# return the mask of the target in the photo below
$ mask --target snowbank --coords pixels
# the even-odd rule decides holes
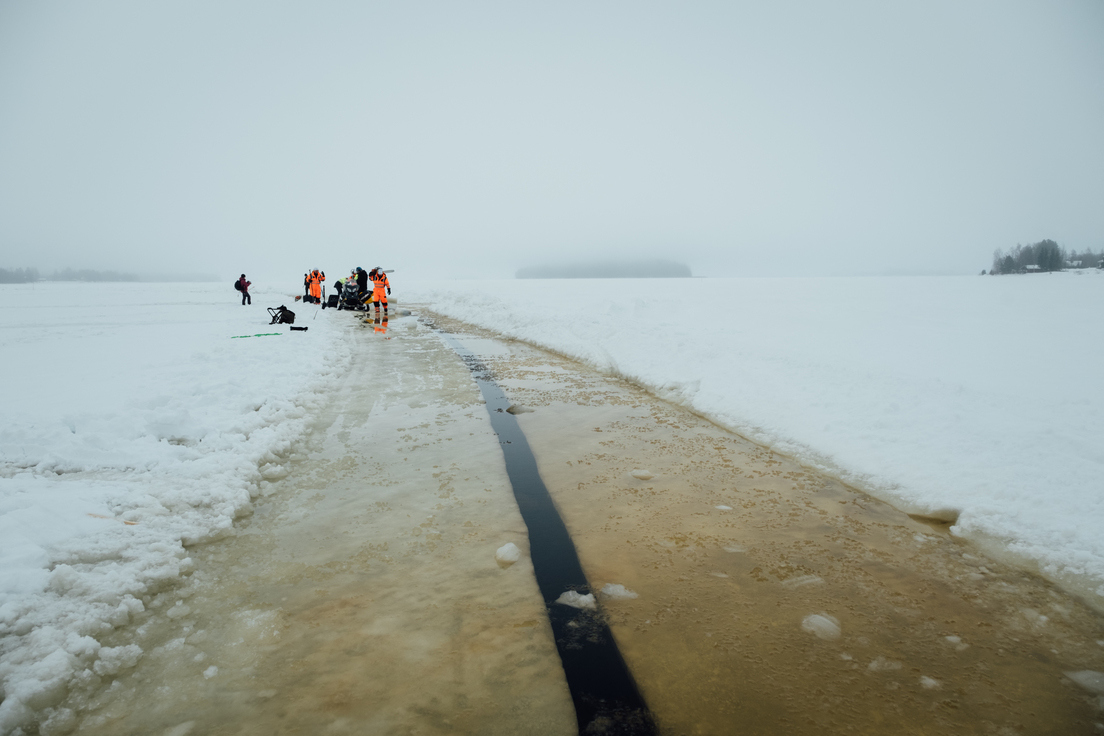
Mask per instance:
[[[1104,311],[1104,277],[1096,271],[1013,277],[483,281],[404,284],[404,300],[546,348],[632,380],[731,429],[888,500],[909,512],[958,519],[953,531],[1031,565],[1104,607],[1104,417],[1099,370],[1104,361],[1099,321]]]
[[[254,288],[252,306],[240,306],[240,295],[227,284],[45,284],[0,286],[3,409],[0,425],[0,702],[0,733],[7,734],[61,702],[73,681],[111,675],[134,665],[142,654],[138,647],[103,648],[96,637],[124,624],[191,569],[185,545],[214,539],[231,532],[234,519],[247,512],[263,478],[282,477],[287,457],[325,391],[337,377],[349,351],[337,337],[345,321],[292,301],[297,288]],[[270,326],[265,306],[289,305],[308,332],[290,332],[286,326]]]

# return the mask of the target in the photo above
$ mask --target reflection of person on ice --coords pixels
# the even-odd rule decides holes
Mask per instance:
[[[373,300],[376,314],[379,314],[381,301],[383,306],[383,314],[387,316],[388,310],[388,306],[387,297],[391,291],[388,279],[382,267],[377,266],[369,272],[369,279],[372,281],[374,289],[373,294]]]

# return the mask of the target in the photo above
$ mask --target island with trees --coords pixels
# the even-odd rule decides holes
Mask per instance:
[[[1080,253],[1075,250],[1067,252],[1053,240],[1046,239],[1029,245],[1017,245],[1006,253],[999,249],[994,252],[990,275],[1001,275],[1059,271],[1069,269],[1104,268],[1104,250],[1094,254],[1090,249]]]

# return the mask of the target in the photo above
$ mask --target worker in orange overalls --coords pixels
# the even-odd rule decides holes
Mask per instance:
[[[388,279],[382,267],[377,266],[369,272],[369,278],[373,284],[373,300],[376,314],[379,314],[381,301],[383,306],[383,314],[387,315],[388,307],[387,296],[389,296],[391,291]]]
[[[310,292],[314,302],[319,304],[321,301],[321,283],[326,280],[324,272],[316,269],[310,273]]]

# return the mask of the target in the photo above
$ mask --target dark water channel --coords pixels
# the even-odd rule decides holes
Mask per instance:
[[[537,582],[548,610],[548,615],[576,711],[580,733],[627,734],[656,734],[654,722],[601,612],[576,608],[555,602],[565,591],[592,592],[570,536],[539,473],[535,457],[514,415],[507,411],[511,403],[486,366],[450,334],[443,333],[444,340],[464,360],[484,397],[494,432],[498,437],[511,485],[529,535],[531,557]]]

